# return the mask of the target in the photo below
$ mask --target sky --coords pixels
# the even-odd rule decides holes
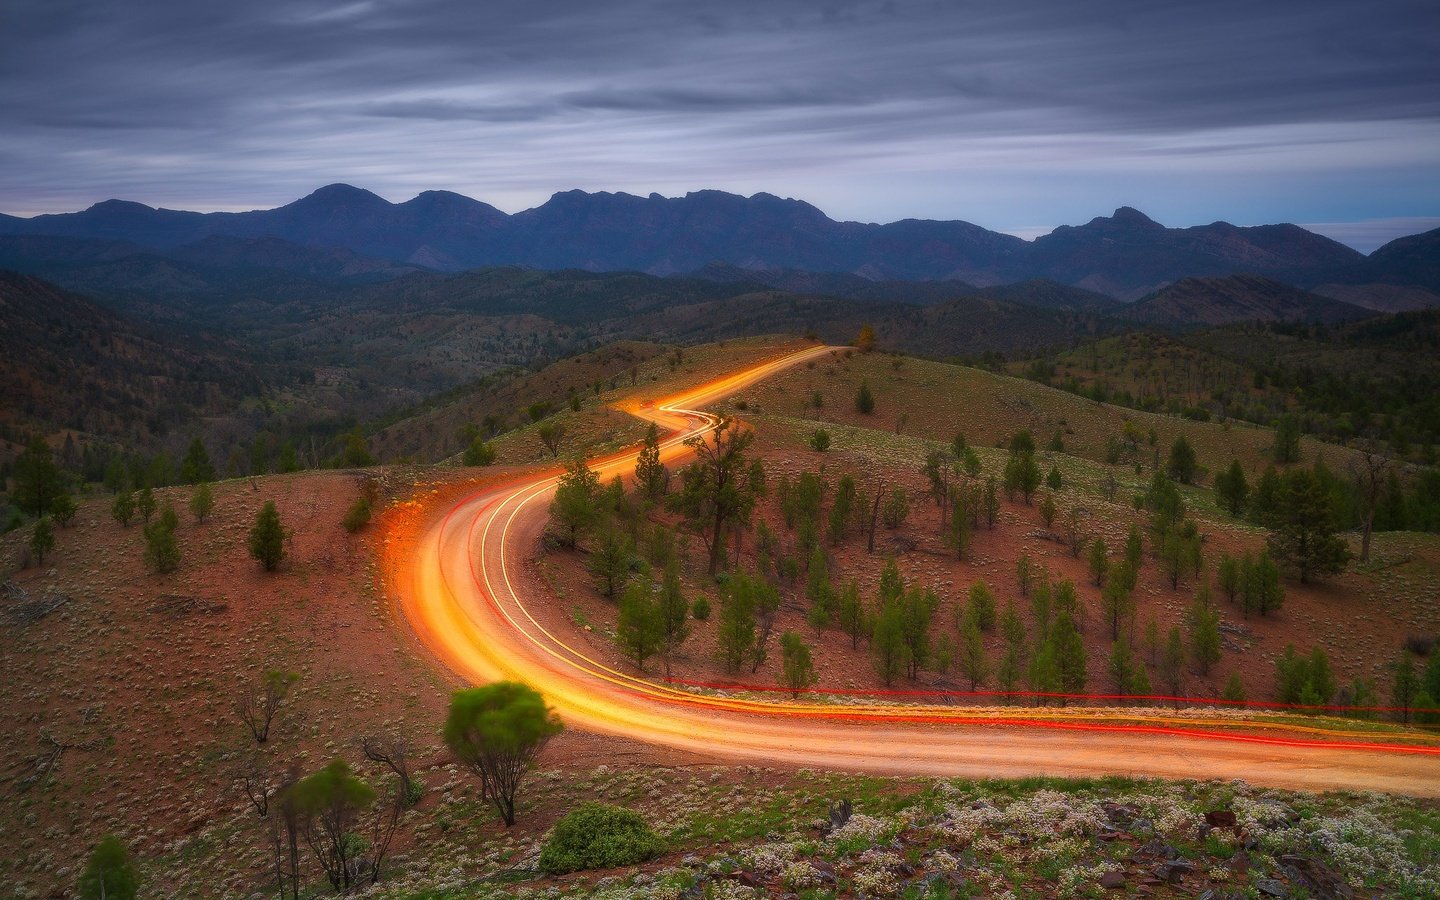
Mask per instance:
[[[732,0],[340,0],[141,0],[0,0],[0,211],[18,215],[75,210],[112,196],[176,209],[235,210],[279,206],[330,182],[346,181],[400,202],[427,188],[458,191],[514,213],[571,188],[679,195],[705,188],[803,198],[838,219],[881,222],[905,218],[961,219],[1027,237],[1133,205],[1165,224],[1299,222],[1366,250],[1394,236],[1440,226],[1440,4],[1432,0],[1213,0],[1204,4],[1114,0],[807,2]]]

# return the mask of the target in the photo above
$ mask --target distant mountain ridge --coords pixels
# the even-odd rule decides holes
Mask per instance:
[[[1241,227],[1222,222],[1188,228],[1167,228],[1128,206],[1079,226],[1063,226],[1031,243],[963,221],[905,220],[884,224],[835,221],[807,202],[761,193],[748,198],[719,191],[696,191],[679,198],[576,191],[557,193],[541,206],[510,215],[487,204],[452,192],[430,191],[398,204],[351,185],[333,184],[277,209],[235,213],[200,213],[153,208],[129,201],[108,200],[80,212],[23,218],[0,215],[0,235],[39,235],[120,241],[163,252],[219,237],[254,240],[274,238],[307,247],[340,249],[368,259],[445,271],[504,265],[554,270],[635,271],[663,275],[697,272],[715,264],[758,272],[841,273],[875,281],[958,281],[981,288],[1039,278],[1129,301],[1186,277],[1255,273],[1307,285],[1324,282],[1410,284],[1434,279],[1436,240],[1402,239],[1367,256],[1293,224]],[[922,303],[938,302],[944,291],[916,299]]]
[[[1133,323],[1178,329],[1213,327],[1249,322],[1299,322],[1319,324],[1336,324],[1376,316],[1375,311],[1312,293],[1264,277],[1245,275],[1230,276],[1186,278],[1115,312],[1116,317]]]

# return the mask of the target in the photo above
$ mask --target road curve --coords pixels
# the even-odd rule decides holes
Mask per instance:
[[[1135,726],[1065,718],[1030,719],[1028,710],[980,710],[962,707],[758,702],[732,697],[703,696],[651,682],[591,659],[564,641],[542,586],[528,575],[526,563],[540,543],[556,478],[553,472],[518,478],[432,510],[405,567],[389,574],[399,607],[415,634],[442,664],[469,683],[521,679],[541,691],[569,726],[757,764],[775,764],[894,774],[921,774],[978,777],[1118,774],[1192,778],[1242,778],[1255,783],[1312,790],[1364,789],[1440,797],[1440,754],[1378,750],[1359,740],[1326,744],[1274,734],[1212,733],[1177,723]],[[836,348],[812,347],[754,366],[651,405],[624,408],[669,430],[661,455],[669,463],[686,456],[685,437],[712,429],[717,417],[700,410],[769,375],[831,353]],[[590,462],[603,479],[632,472],[633,451]]]

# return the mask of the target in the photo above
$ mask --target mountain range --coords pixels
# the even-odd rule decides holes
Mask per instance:
[[[711,189],[676,198],[573,191],[557,193],[542,206],[512,214],[459,194],[431,190],[395,204],[361,188],[336,183],[270,211],[200,213],[162,209],[111,199],[80,212],[24,218],[0,215],[0,234],[86,241],[72,250],[114,259],[146,252],[206,265],[237,261],[305,274],[383,280],[421,269],[449,272],[492,266],[517,266],[547,270],[636,271],[661,276],[688,273],[724,281],[740,274],[787,289],[810,289],[859,299],[887,282],[961,282],[958,291],[1039,279],[1129,303],[1185,278],[1259,274],[1364,306],[1403,308],[1440,304],[1440,230],[1396,240],[1368,256],[1292,224],[1239,227],[1224,222],[1170,229],[1129,208],[1028,241],[962,221],[906,220],[885,224],[834,221],[809,203],[762,193],[748,198]],[[941,284],[914,291],[912,302],[935,303],[957,294]],[[803,276],[834,276],[803,287]],[[326,251],[319,258],[292,248]]]

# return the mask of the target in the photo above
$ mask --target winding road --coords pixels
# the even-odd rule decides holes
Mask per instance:
[[[1381,743],[1387,738],[1346,732],[1314,736],[1315,729],[1207,729],[1203,723],[1158,717],[1126,722],[1110,719],[1114,711],[985,709],[972,707],[760,701],[686,691],[650,681],[592,659],[566,641],[567,624],[527,565],[539,546],[558,473],[542,473],[495,485],[426,511],[429,518],[406,566],[390,578],[401,611],[419,639],[442,664],[471,684],[506,678],[525,681],[541,691],[569,726],[745,762],[881,773],[980,777],[1114,774],[1193,778],[1242,778],[1255,783],[1314,790],[1366,789],[1440,797],[1440,748]],[[623,407],[671,432],[662,443],[662,458],[669,464],[689,454],[684,439],[710,430],[719,419],[701,409],[777,372],[836,351],[819,345],[764,362],[650,405]],[[602,479],[633,471],[635,453],[626,452],[590,462]]]

